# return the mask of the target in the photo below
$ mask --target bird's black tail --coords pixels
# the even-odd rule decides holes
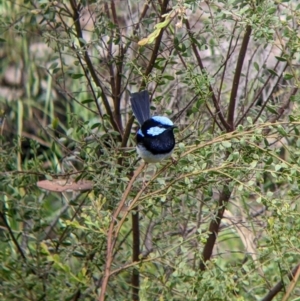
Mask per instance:
[[[140,92],[134,93],[132,93],[130,99],[132,107],[133,112],[140,125],[142,125],[146,120],[150,119],[150,103],[149,94],[147,90],[145,90]]]

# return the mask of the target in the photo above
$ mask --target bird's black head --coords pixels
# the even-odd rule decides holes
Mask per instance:
[[[137,143],[142,145],[149,151],[154,155],[159,154],[164,154],[168,153],[172,151],[175,145],[175,139],[173,131],[175,127],[173,123],[169,118],[160,116],[153,116],[153,117],[145,121],[142,125],[140,129],[137,134]]]

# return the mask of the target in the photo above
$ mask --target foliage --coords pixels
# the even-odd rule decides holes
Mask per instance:
[[[299,276],[299,193],[300,171],[299,164],[300,126],[299,102],[300,5],[295,1],[225,1],[167,0],[146,2],[130,0],[102,1],[4,1],[0,3],[1,40],[0,111],[1,126],[0,171],[0,258],[1,300],[164,300],[288,300],[296,300],[300,293],[295,284]],[[143,89],[150,90],[153,114],[168,115],[178,126],[175,154],[177,161],[148,165],[136,161],[135,134],[137,128],[129,104],[130,93]],[[79,188],[79,183],[93,183],[93,188]],[[40,189],[42,179],[52,188]]]

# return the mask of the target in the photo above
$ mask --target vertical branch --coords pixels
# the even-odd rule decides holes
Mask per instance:
[[[205,262],[210,259],[212,254],[219,230],[220,224],[223,217],[224,211],[229,201],[232,191],[228,188],[229,180],[227,180],[227,185],[224,186],[222,191],[219,197],[218,206],[215,218],[210,222],[209,231],[209,235],[206,243],[203,250],[202,255],[202,259],[199,266],[200,270],[205,270],[206,268]],[[250,39],[251,32],[252,28],[248,25],[246,28],[246,31],[238,58],[232,87],[230,100],[228,113],[227,124],[230,127],[226,127],[227,131],[230,132],[234,130],[234,115],[236,102],[236,98],[242,69],[243,64],[248,44]]]
[[[22,249],[14,235],[12,230],[9,224],[6,219],[6,216],[4,212],[0,211],[0,221],[1,219],[4,225],[8,231],[10,236],[20,255],[25,262],[26,262],[26,257]]]
[[[76,33],[78,40],[79,44],[83,51],[85,61],[87,65],[87,67],[95,84],[101,89],[102,93],[102,97],[103,103],[107,113],[109,116],[111,125],[113,126],[114,130],[118,131],[121,135],[122,132],[118,125],[114,119],[113,113],[111,109],[110,105],[105,93],[104,94],[104,89],[98,77],[85,45],[82,40],[83,38],[82,31],[79,20],[79,4],[76,3],[76,0],[70,0],[71,8],[72,6],[73,13],[72,17],[74,22]],[[99,112],[101,111],[98,103],[96,99],[95,99],[97,107]]]
[[[132,125],[134,121],[134,117],[132,115],[128,121],[126,126],[124,132],[122,139],[121,147],[125,147],[127,144],[129,138]],[[145,17],[149,7],[150,6],[146,3],[144,6],[143,10],[140,15],[138,23],[134,26],[133,30],[133,34],[136,35],[137,35],[137,30],[138,30],[143,18]],[[122,56],[124,57],[126,53],[129,48],[130,43],[127,43],[122,49]],[[120,78],[122,77],[121,74],[122,69],[119,73]],[[121,163],[118,165],[121,165],[122,160],[121,160],[117,163]],[[121,89],[119,93],[121,94]]]
[[[211,94],[214,106],[216,110],[216,114],[217,114],[220,120],[222,125],[224,126],[227,131],[228,132],[232,131],[230,126],[226,120],[222,111],[219,104],[219,100],[217,99],[212,87],[208,82],[208,87],[209,91]],[[205,74],[206,72],[200,56],[198,52],[197,47],[193,41],[194,38],[192,33],[191,30],[188,20],[186,20],[186,26],[191,42],[192,49],[196,58],[198,65],[203,73]]]
[[[269,292],[261,301],[270,301],[284,288],[284,284],[282,280],[280,280]],[[298,272],[299,272],[300,264],[298,264],[288,275],[289,280],[292,281],[293,281]]]
[[[107,14],[112,20],[114,24],[116,29],[111,29],[111,35],[109,43],[109,54],[112,60],[109,64],[110,78],[110,83],[112,92],[112,96],[114,105],[114,118],[119,128],[123,133],[123,128],[120,108],[121,100],[121,92],[122,76],[122,72],[124,61],[124,49],[122,43],[120,26],[118,20],[115,4],[115,0],[110,0],[111,17],[110,17],[108,5],[106,2],[105,6]],[[119,42],[119,51],[118,55],[114,56],[113,53],[112,48],[114,41],[113,37],[115,34],[118,36]],[[114,68],[115,65],[115,70]]]
[[[223,84],[226,72],[227,66],[228,61],[231,55],[232,54],[230,54],[233,41],[234,37],[234,35],[237,25],[237,20],[234,25],[233,30],[231,36],[230,42],[229,43],[227,52],[226,57],[224,64],[222,73],[220,83],[218,95],[218,99],[220,100],[222,88],[223,88]],[[238,37],[235,44],[234,49],[238,42],[239,37]]]
[[[133,184],[140,173],[141,173],[145,166],[145,163],[139,166],[139,167],[134,173],[130,181],[127,186],[125,191],[119,204],[113,215],[108,232],[107,239],[107,246],[106,263],[103,277],[102,279],[100,297],[99,295],[98,301],[104,301],[105,299],[106,291],[110,275],[110,272],[113,259],[114,249],[118,234],[118,230],[115,228],[118,217],[120,213],[131,190]],[[119,222],[122,223],[122,221]]]
[[[158,53],[162,38],[164,32],[164,28],[163,27],[155,41],[155,43],[150,60],[145,72],[145,76],[148,76],[151,72],[153,68],[158,55]],[[166,13],[167,12],[167,8],[169,1],[170,0],[164,0],[162,4],[161,5],[161,13],[162,15]],[[146,85],[146,83],[144,79],[141,84],[141,87],[145,87]]]
[[[133,209],[132,216],[132,229],[133,245],[132,262],[136,262],[139,261],[140,249],[140,240],[139,219],[139,215],[138,206],[137,206]],[[139,277],[139,273],[138,269],[134,268],[133,269],[131,278],[132,290],[132,300],[134,301],[138,301],[139,299],[139,282],[140,284]]]
[[[132,224],[133,246],[132,261],[134,262],[139,261],[140,249],[140,239],[139,220],[139,216],[138,207],[135,207],[132,216]],[[164,30],[162,29],[159,35],[156,40],[154,48],[148,65],[145,72],[145,76],[150,74],[157,58],[159,49],[161,42]],[[139,291],[140,277],[138,269],[134,268],[132,272],[131,282],[132,286],[132,301],[139,301]],[[169,0],[164,0],[161,6],[161,13],[162,15],[166,13],[167,7]],[[141,85],[142,87],[146,86],[145,80],[143,80]]]
[[[273,85],[273,87],[269,93],[269,94],[267,98],[262,105],[260,110],[255,118],[253,122],[256,123],[265,109],[266,106],[268,105],[272,98],[272,96],[276,88],[278,87],[280,80],[282,80],[282,77],[285,70],[287,69],[288,65],[289,64],[285,64],[284,68],[282,69],[281,73],[277,78],[276,82]],[[271,77],[270,75],[269,79]]]
[[[236,67],[232,86],[230,99],[228,111],[227,121],[230,127],[230,131],[233,131],[235,126],[234,125],[234,118],[236,102],[237,93],[239,85],[240,78],[244,60],[246,53],[251,34],[252,30],[251,26],[247,25],[245,34],[243,39],[241,48],[239,54]]]
[[[211,257],[213,250],[217,237],[219,230],[220,224],[225,210],[231,195],[232,190],[229,190],[228,185],[224,185],[223,189],[219,197],[218,206],[218,207],[215,218],[210,222],[209,231],[209,235],[203,250],[202,255],[202,259],[199,267],[202,272],[206,269],[206,261],[208,261]],[[226,184],[228,184],[228,179]]]

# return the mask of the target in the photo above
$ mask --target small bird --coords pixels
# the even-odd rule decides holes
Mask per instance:
[[[138,130],[136,138],[137,142],[137,153],[146,163],[156,163],[161,161],[170,157],[175,147],[175,139],[173,129],[177,127],[173,123],[169,118],[162,116],[150,116],[150,103],[149,94],[147,90],[135,93],[132,93],[130,99],[133,112],[140,125],[140,129]]]

